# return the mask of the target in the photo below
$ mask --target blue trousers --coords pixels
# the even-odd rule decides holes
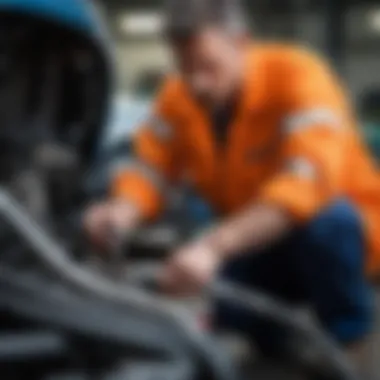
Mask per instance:
[[[227,264],[222,273],[222,277],[246,287],[253,287],[276,297],[290,304],[308,304],[313,308],[323,327],[341,344],[348,344],[360,340],[369,332],[372,326],[373,303],[372,290],[364,275],[365,245],[363,237],[361,222],[353,206],[344,200],[335,203],[321,212],[317,217],[306,226],[296,231],[284,241],[267,251],[247,253]],[[221,302],[216,305],[215,316],[217,325],[224,328],[236,330],[255,341],[263,351],[277,350],[283,336],[279,326],[260,319],[245,310],[230,304]]]

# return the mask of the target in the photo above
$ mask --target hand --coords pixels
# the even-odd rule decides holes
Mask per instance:
[[[87,235],[92,243],[99,248],[106,249],[111,247],[113,235],[123,235],[136,228],[140,222],[140,214],[137,208],[132,203],[119,199],[114,199],[90,206],[85,213],[84,218],[84,228]]]
[[[209,245],[204,242],[196,242],[179,249],[174,254],[168,261],[160,277],[160,284],[163,290],[171,294],[184,296],[198,293],[209,283],[214,279],[219,269],[222,259]]]

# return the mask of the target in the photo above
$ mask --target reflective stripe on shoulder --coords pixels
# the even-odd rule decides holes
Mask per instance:
[[[136,159],[132,159],[120,161],[112,166],[111,172],[113,177],[123,172],[135,172],[142,176],[150,182],[154,187],[160,191],[166,191],[166,182],[164,177],[154,168],[150,165],[141,161],[141,160]]]
[[[158,138],[159,140],[166,141],[171,139],[173,135],[173,132],[171,127],[169,123],[164,120],[160,117],[156,115],[152,115],[148,120],[147,124],[147,128],[151,131],[153,132],[154,136]]]
[[[342,127],[342,119],[336,112],[331,109],[327,108],[313,108],[297,113],[292,114],[285,119],[285,129],[287,133],[292,133],[306,129],[312,127],[316,125],[325,125],[338,130]]]
[[[292,159],[291,159],[286,163],[285,167],[285,171],[292,174],[296,175],[298,177],[309,180],[313,180],[317,178],[317,170],[315,166],[311,161],[306,158],[302,157],[296,157]]]

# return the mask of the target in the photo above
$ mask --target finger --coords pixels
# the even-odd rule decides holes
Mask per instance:
[[[89,231],[87,235],[90,243],[93,247],[99,254],[106,255],[110,253],[110,247],[112,246],[112,242],[109,237],[107,225],[104,221],[102,223],[98,223],[93,225],[93,227]]]
[[[95,209],[91,209],[86,212],[83,217],[82,224],[84,230],[87,234],[92,235],[97,234],[101,228],[102,222],[101,213],[99,209],[99,208]]]
[[[92,236],[91,239],[91,244],[98,254],[100,254],[103,256],[109,254],[109,247],[106,236],[100,231],[97,234]]]
[[[164,293],[173,297],[184,297],[194,295],[195,289],[196,288],[192,282],[188,281],[187,277],[178,273],[180,272],[170,272],[162,275],[160,279],[160,290],[164,292]]]
[[[166,293],[171,291],[175,282],[174,276],[171,270],[167,268],[163,268],[165,269],[159,273],[157,277],[157,283],[160,290]]]
[[[179,272],[175,268],[171,266],[164,269],[164,271],[160,274],[158,278],[160,290],[166,294],[173,296],[178,296],[182,292],[182,288],[184,284],[182,275],[182,279]]]

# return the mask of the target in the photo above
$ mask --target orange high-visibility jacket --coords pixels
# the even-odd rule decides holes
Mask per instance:
[[[191,181],[200,194],[220,213],[226,215],[236,212],[256,201],[261,201],[277,205],[294,215],[302,223],[313,217],[323,207],[338,197],[347,197],[356,205],[362,219],[368,246],[368,267],[371,272],[380,268],[380,179],[356,131],[357,127],[352,108],[337,77],[321,59],[306,50],[287,46],[269,44],[251,47],[246,58],[245,81],[236,117],[232,122],[224,149],[218,146],[209,117],[190,95],[180,78],[169,78],[157,100],[152,116],[136,137],[136,161],[120,170],[115,176],[112,189],[114,195],[128,198],[136,202],[148,219],[157,215],[164,203],[166,186],[184,178]]]

